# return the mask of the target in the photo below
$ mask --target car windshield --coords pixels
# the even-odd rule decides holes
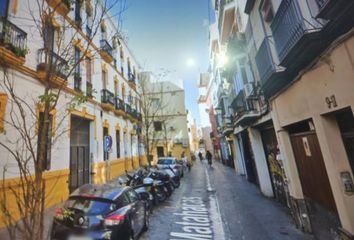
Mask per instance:
[[[109,201],[102,199],[97,199],[81,197],[72,197],[74,198],[69,198],[65,204],[65,208],[67,208],[79,210],[83,212],[88,215],[97,215],[106,214],[110,212],[115,209],[115,204]]]
[[[165,165],[169,165],[173,164],[173,160],[171,159],[159,159],[158,162],[158,164]]]

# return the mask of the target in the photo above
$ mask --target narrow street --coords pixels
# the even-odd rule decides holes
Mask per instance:
[[[151,218],[149,231],[140,238],[144,240],[152,239],[156,240],[177,239],[215,239],[219,240],[226,239],[250,239],[254,240],[259,239],[265,240],[286,239],[312,239],[312,237],[303,233],[295,227],[291,217],[283,207],[270,199],[263,197],[257,188],[240,176],[236,175],[233,169],[226,167],[219,163],[215,163],[211,170],[206,163],[196,162],[190,173],[186,174],[183,180],[180,188],[176,190],[169,200],[154,209],[154,212]],[[204,224],[206,218],[210,219]],[[208,212],[203,212],[205,207]]]

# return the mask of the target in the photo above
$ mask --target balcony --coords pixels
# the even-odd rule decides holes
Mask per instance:
[[[319,9],[317,17],[320,18],[328,20],[333,20],[337,18],[343,17],[345,15],[349,17],[348,20],[352,20],[354,7],[354,3],[353,1],[343,0],[316,0]]]
[[[113,60],[113,56],[112,51],[113,53],[113,48],[111,46],[108,42],[107,40],[103,39],[101,40],[100,41],[100,54],[103,59],[108,63],[111,63]]]
[[[141,123],[142,119],[142,114],[138,112],[137,113],[137,117],[138,121],[140,121]]]
[[[3,50],[0,57],[4,59],[7,64],[11,65],[13,64],[18,65],[22,65],[25,61],[25,57],[28,52],[26,45],[27,37],[27,33],[22,30],[18,27],[6,19],[0,17],[0,46]]]
[[[271,38],[269,37],[265,37],[259,48],[255,58],[258,70],[260,76],[260,80],[262,85],[263,86],[270,82],[274,82],[276,77],[280,73],[284,71],[284,68],[278,66],[278,60],[276,55],[272,49],[275,46],[271,46]]]
[[[62,84],[66,84],[69,66],[67,61],[54,52],[45,48],[43,48],[38,50],[38,60],[37,71],[41,80],[45,80],[49,73],[50,77],[50,79],[48,80],[52,81],[52,83],[61,85]]]
[[[222,44],[226,43],[228,40],[233,27],[236,20],[235,12],[236,2],[235,0],[222,0],[221,3],[221,8],[219,21],[220,37],[221,35],[220,40]]]
[[[231,105],[235,113],[234,116],[234,122],[235,126],[243,126],[248,124],[255,120],[261,116],[260,113],[256,108],[254,103],[251,102],[254,100],[248,100],[245,98],[245,94],[242,90],[234,100]]]
[[[128,72],[128,83],[131,88],[135,89],[136,85],[136,81],[135,83],[136,78],[134,74],[132,72]]]
[[[123,116],[123,118],[126,114],[125,113],[125,105],[123,100],[117,97],[114,98],[115,104],[114,103],[115,107],[114,113],[119,116]]]
[[[81,92],[81,88],[82,78],[80,75],[80,73],[74,73],[74,90],[80,92]]]
[[[101,105],[104,110],[111,111],[115,109],[115,101],[114,94],[108,90],[106,89],[102,89],[101,92]]]
[[[232,117],[231,115],[229,116],[224,116],[222,120],[222,133],[227,136],[232,133],[233,133],[233,124]]]
[[[125,110],[127,114],[131,115],[132,111],[132,109],[130,105],[126,103],[125,104]]]
[[[300,65],[302,66],[310,60],[312,60],[314,56],[318,54],[317,50],[321,45],[321,36],[320,32],[321,28],[319,23],[311,18],[307,19],[304,17],[299,5],[298,0],[283,0],[280,5],[272,22],[271,27],[274,39],[276,50],[277,50],[281,66],[295,68]]]
[[[115,99],[115,106],[116,110],[126,111],[125,110],[125,105],[123,100],[117,97]]]
[[[86,93],[87,97],[92,98],[93,96],[93,86],[91,82],[86,82]]]

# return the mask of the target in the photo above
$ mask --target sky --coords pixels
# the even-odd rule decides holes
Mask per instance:
[[[128,45],[144,70],[149,70],[157,73],[166,72],[170,72],[169,80],[179,84],[183,83],[186,95],[186,107],[191,113],[192,117],[199,121],[199,115],[197,101],[198,95],[197,80],[200,72],[205,72],[208,68],[208,40],[209,10],[208,5],[210,0],[127,0],[127,9],[124,11],[122,19],[122,30],[127,39]]]

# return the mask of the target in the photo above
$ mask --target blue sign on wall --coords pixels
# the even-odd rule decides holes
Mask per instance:
[[[104,151],[106,152],[110,152],[112,148],[112,142],[113,144],[112,137],[110,136],[105,136],[104,139],[104,147],[105,147]]]

